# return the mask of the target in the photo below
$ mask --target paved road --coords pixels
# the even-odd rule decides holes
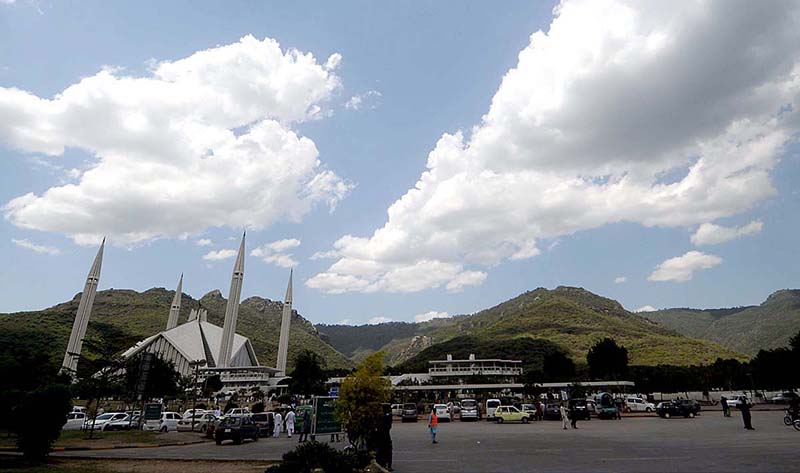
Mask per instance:
[[[600,421],[580,422],[578,430],[561,431],[559,422],[542,422],[525,425],[497,424],[485,422],[440,424],[439,444],[431,445],[424,422],[413,424],[396,424],[393,428],[395,470],[399,472],[516,472],[520,471],[573,472],[584,471],[607,472],[692,472],[696,471],[715,472],[745,471],[750,472],[800,472],[800,432],[782,424],[782,412],[753,412],[753,421],[756,431],[744,431],[739,417],[723,418],[719,412],[709,412],[695,419],[627,418],[621,421]],[[58,455],[124,458],[279,459],[282,453],[295,446],[296,439],[262,439],[256,443],[247,443],[239,446],[207,444],[149,449],[85,452],[66,452]]]

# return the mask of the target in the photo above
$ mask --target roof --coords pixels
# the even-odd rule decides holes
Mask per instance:
[[[430,360],[428,364],[441,363],[483,363],[487,362],[520,364],[523,362],[520,360],[494,359],[453,359],[449,360]]]

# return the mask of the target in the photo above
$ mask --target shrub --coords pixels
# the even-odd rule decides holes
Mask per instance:
[[[35,462],[43,461],[49,453],[52,443],[60,437],[61,429],[66,422],[66,418],[71,408],[71,396],[69,386],[58,384],[53,384],[31,393],[27,396],[13,409],[11,422],[13,431],[17,434],[17,446],[27,460]]]
[[[283,456],[283,463],[269,468],[264,473],[311,473],[315,468],[320,468],[326,473],[350,473],[366,465],[366,461],[360,460],[353,454],[339,451],[327,444],[313,441],[302,444]]]

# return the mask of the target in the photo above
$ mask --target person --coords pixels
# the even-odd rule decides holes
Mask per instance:
[[[726,396],[722,396],[720,400],[720,402],[723,412],[723,416],[726,417],[730,417],[730,408],[728,404]]]
[[[215,417],[220,417],[221,415],[221,411],[219,405],[216,405],[215,408],[214,413]]]
[[[793,397],[789,407],[788,412],[793,420],[797,419],[800,415],[800,397]]]
[[[307,441],[311,428],[311,418],[309,409],[304,409],[303,413],[301,418],[303,423],[301,428],[301,432],[299,438],[299,443]]]
[[[275,420],[273,437],[276,438],[280,438],[280,434],[282,429],[282,420],[283,422],[282,416],[280,412],[276,412],[274,416]]]
[[[577,429],[577,415],[574,404],[570,405],[568,413],[571,420],[571,426],[573,429]]]
[[[745,430],[756,430],[752,427],[751,420],[751,415],[750,411],[751,405],[749,401],[746,397],[742,397],[739,403],[739,408],[741,411]]]
[[[292,438],[292,434],[294,433],[295,421],[296,416],[292,408],[287,413],[285,418],[286,430],[288,438]]]
[[[390,405],[387,404],[383,406],[383,413],[376,434],[376,447],[377,445],[376,459],[377,463],[385,468],[389,471],[393,471],[392,464],[393,448],[391,436],[391,429],[393,420]]]
[[[436,414],[435,409],[432,409],[428,421],[428,429],[429,427],[433,445],[434,444],[437,444],[436,436],[438,427],[438,417]]]
[[[562,404],[560,407],[561,418],[562,422],[562,426],[564,430],[568,430],[570,425],[569,421],[568,412],[565,406]]]

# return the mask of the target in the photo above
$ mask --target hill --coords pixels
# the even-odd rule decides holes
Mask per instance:
[[[761,305],[726,309],[692,309],[688,308],[668,309],[644,313],[643,316],[662,325],[685,335],[713,341],[734,350],[754,356],[761,349],[771,349],[787,346],[790,338],[800,331],[800,290],[787,290],[778,291],[771,294]]]
[[[161,288],[154,288],[143,292],[115,289],[97,292],[86,338],[102,338],[121,351],[164,328],[174,292]],[[4,351],[11,352],[18,346],[35,346],[48,357],[54,367],[60,366],[78,305],[80,293],[70,301],[39,311],[0,314],[0,344]],[[241,302],[236,332],[250,337],[261,365],[275,366],[283,303],[257,297],[251,297]],[[327,369],[352,368],[352,362],[320,338],[316,327],[293,310],[290,334],[289,363],[291,368],[297,355],[304,349],[308,349],[320,355],[327,363]],[[208,310],[208,321],[222,326],[226,301],[219,291],[213,291],[201,298],[199,302]],[[198,301],[183,293],[180,322],[185,321],[191,308],[198,307]]]
[[[745,359],[742,354],[709,341],[690,338],[624,309],[617,301],[602,297],[580,288],[562,286],[552,290],[541,288],[527,292],[491,308],[470,315],[399,326],[388,324],[347,328],[343,326],[319,326],[320,330],[336,348],[339,340],[348,339],[347,349],[352,353],[385,350],[388,364],[397,365],[410,359],[427,348],[454,338],[467,336],[482,341],[510,341],[522,338],[547,340],[563,348],[575,361],[584,362],[587,351],[595,342],[605,337],[614,338],[628,349],[631,364],[644,365],[669,364],[684,365],[714,362],[718,357]],[[495,353],[475,353],[483,357],[493,357]],[[328,336],[329,332],[337,332],[335,337]],[[349,329],[354,336],[345,335]],[[388,338],[392,339],[387,343],[382,343]]]

